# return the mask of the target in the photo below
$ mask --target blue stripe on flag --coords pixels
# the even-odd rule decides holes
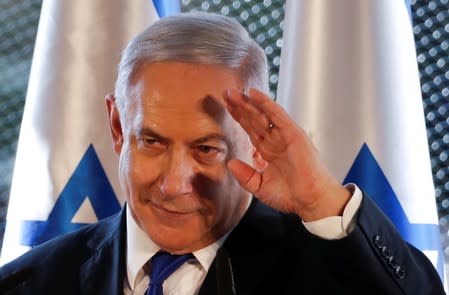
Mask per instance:
[[[404,0],[404,2],[406,6],[407,11],[409,16],[410,22],[412,25],[413,27],[413,21],[412,12],[410,0]]]
[[[76,169],[61,193],[56,202],[46,221],[23,221],[21,226],[22,230],[21,244],[33,247],[62,234],[69,232],[82,227],[87,224],[81,223],[72,223],[71,221],[86,198],[89,198],[95,213],[98,219],[103,219],[119,211],[121,207],[117,199],[110,183],[93,146],[90,145],[81,160]]]
[[[180,4],[179,0],[153,0],[153,3],[155,7],[160,18],[174,14],[178,13],[181,11]]]
[[[443,255],[439,235],[439,228],[437,224],[414,224],[410,223],[394,191],[372,153],[366,144],[364,143],[357,156],[343,183],[356,183],[362,190],[368,194],[388,217],[393,223],[401,234],[403,238],[416,247],[421,250],[429,250],[438,251],[438,255],[437,270],[443,280]]]

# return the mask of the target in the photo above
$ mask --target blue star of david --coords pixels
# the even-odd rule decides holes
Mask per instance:
[[[89,198],[95,213],[98,219],[102,219],[118,212],[121,208],[93,146],[90,145],[57,200],[46,221],[22,221],[21,228],[21,244],[33,247],[60,235],[80,228],[86,225],[86,223],[71,223],[72,219],[86,198]]]
[[[443,258],[439,235],[439,228],[437,224],[418,224],[410,223],[396,195],[371,151],[365,142],[360,150],[343,183],[356,183],[363,191],[367,193],[388,217],[396,227],[404,239],[416,247],[421,250],[431,250],[438,251],[438,258],[437,269],[441,278],[443,275]]]

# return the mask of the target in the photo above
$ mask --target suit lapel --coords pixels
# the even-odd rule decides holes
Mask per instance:
[[[117,295],[123,293],[123,286],[125,265],[126,233],[126,215],[124,209],[120,213],[106,222],[91,239],[88,243],[89,248],[92,254],[86,262],[81,265],[80,272],[80,284],[84,294],[100,294]]]
[[[269,291],[276,282],[278,264],[284,260],[280,258],[283,252],[283,247],[286,243],[285,238],[287,229],[284,215],[266,206],[254,198],[252,203],[244,216],[228,237],[223,247],[231,262],[232,274],[235,284],[236,294],[256,294],[261,291]],[[123,282],[125,277],[126,229],[126,215],[124,209],[120,213],[106,222],[102,226],[89,242],[91,256],[80,268],[80,284],[84,294],[100,294],[117,295],[123,293]],[[209,295],[224,294],[216,288],[224,282],[219,278],[221,271],[217,271],[217,267],[222,267],[215,258],[200,290],[199,295]],[[300,224],[299,219],[296,223],[299,228]]]
[[[236,294],[256,294],[262,291],[265,294],[270,294],[269,290],[275,286],[279,271],[280,263],[285,261],[280,257],[285,254],[283,248],[286,243],[285,239],[288,228],[285,222],[286,216],[264,205],[255,198],[250,207],[240,222],[234,229],[229,236],[223,246],[230,259],[232,267],[233,277],[235,284]],[[221,280],[217,276],[217,259],[215,259],[208,273],[201,289],[199,295],[219,294],[220,293],[217,289],[217,280]],[[301,224],[298,218],[297,221],[289,224]],[[272,294],[277,294],[274,289]]]
[[[201,287],[198,295],[214,295],[218,293],[217,291],[217,287],[216,268],[216,262],[214,261],[210,267],[205,279]]]

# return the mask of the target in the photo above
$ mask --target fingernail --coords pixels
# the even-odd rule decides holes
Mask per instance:
[[[246,93],[242,92],[240,94],[242,99],[246,102],[247,102],[251,99],[250,98]]]
[[[225,100],[230,100],[230,89],[228,88],[229,89],[225,89],[223,93],[223,98],[224,96]]]
[[[232,105],[236,105],[238,102],[239,91],[235,89],[230,88],[226,90],[226,94],[225,97],[228,104]]]

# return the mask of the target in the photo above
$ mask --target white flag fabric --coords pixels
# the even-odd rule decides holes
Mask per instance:
[[[123,204],[118,183],[117,158],[113,151],[104,99],[105,95],[113,92],[121,52],[131,38],[159,16],[150,0],[46,0],[43,1],[20,134],[7,217],[7,222],[1,258],[3,264],[22,254],[30,248],[58,235],[81,227],[117,212]]]
[[[393,222],[406,240],[424,252],[436,266],[441,277],[443,266],[434,189],[432,178],[422,101],[412,26],[407,4],[402,0],[341,0],[337,1],[317,0],[287,0],[286,13],[277,100],[307,132],[316,146],[322,158],[335,176],[343,182],[354,182],[374,200]]]

